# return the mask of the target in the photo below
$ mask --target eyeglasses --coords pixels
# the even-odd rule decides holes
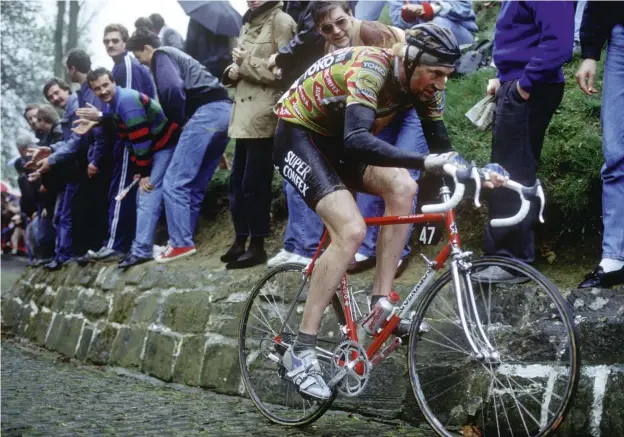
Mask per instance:
[[[120,41],[121,40],[117,38],[113,38],[111,39],[104,39],[103,41],[104,45],[108,45],[110,43],[114,44],[118,44]]]
[[[320,29],[322,33],[328,35],[332,33],[334,29],[334,25],[335,26],[340,30],[345,30],[347,26],[348,22],[347,18],[342,17],[344,18],[340,18],[333,23],[326,24],[320,27]]]

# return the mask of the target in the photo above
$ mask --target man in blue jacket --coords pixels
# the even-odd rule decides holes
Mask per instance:
[[[602,216],[604,228],[602,247],[602,259],[597,267],[579,284],[579,288],[607,287],[624,283],[624,222],[622,218],[624,214],[623,202],[624,194],[624,104],[624,4],[620,2],[593,2],[587,2],[580,31],[582,63],[575,77],[580,87],[588,96],[599,92],[594,86],[597,62],[600,58],[603,47],[608,42],[604,72],[601,113],[603,150],[605,161],[601,174],[603,183],[602,198]]]
[[[113,147],[113,161],[112,178],[109,193],[109,224],[108,237],[103,246],[98,252],[89,252],[89,259],[93,261],[118,261],[125,257],[131,246],[134,236],[136,224],[136,186],[120,200],[115,199],[126,187],[132,183],[135,172],[127,148],[126,140],[117,138]],[[122,24],[111,24],[105,27],[103,41],[108,54],[114,61],[112,72],[114,82],[122,87],[133,89],[152,98],[156,97],[152,80],[148,69],[141,65],[126,49],[126,44],[129,38],[128,30]],[[89,116],[79,111],[78,116]]]
[[[155,81],[159,102],[168,120],[183,128],[170,164],[164,177],[163,185],[164,199],[169,235],[169,244],[163,253],[156,257],[157,262],[167,262],[196,253],[193,235],[206,189],[229,140],[227,135],[232,103],[224,86],[204,66],[187,54],[173,47],[162,47],[157,35],[146,29],[138,29],[128,41],[128,49],[133,51],[142,64],[150,66]]]
[[[44,85],[43,93],[47,100],[55,106],[65,111],[60,123],[62,131],[62,140],[57,142],[45,141],[28,166],[37,170],[29,176],[29,180],[35,180],[45,173],[49,172],[52,165],[56,164],[56,155],[50,153],[58,151],[60,156],[65,156],[64,162],[68,163],[76,158],[73,153],[66,154],[66,150],[75,150],[80,139],[71,132],[72,123],[76,118],[75,112],[78,107],[78,99],[76,94],[72,92],[68,84],[61,79],[53,78]],[[54,259],[44,267],[49,270],[58,270],[75,256],[73,248],[72,229],[71,206],[79,186],[74,173],[75,167],[69,165],[64,171],[63,181],[68,183],[63,183],[58,195],[58,199],[55,213],[56,229],[57,234]]]
[[[491,160],[500,164],[510,173],[510,178],[524,185],[533,185],[535,181],[546,130],[563,97],[565,81],[561,67],[572,58],[574,27],[574,6],[572,1],[545,2],[541,1],[507,1],[502,3],[496,25],[495,36],[494,61],[498,71],[495,79],[491,79],[488,85],[488,94],[496,96],[496,110],[494,122]],[[535,255],[533,226],[536,220],[537,205],[533,205],[530,214],[518,225],[500,228],[486,227],[484,246],[484,255],[499,255],[511,257],[529,263],[534,261]],[[519,210],[519,197],[509,190],[497,190],[492,193],[489,212],[491,218],[511,217]],[[479,279],[503,282],[519,282],[523,280],[497,267],[493,267],[473,275]]]

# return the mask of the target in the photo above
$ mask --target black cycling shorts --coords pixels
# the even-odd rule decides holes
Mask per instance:
[[[365,192],[363,178],[367,165],[363,163],[345,159],[343,139],[339,138],[323,136],[299,125],[279,120],[274,138],[273,161],[276,169],[284,179],[294,187],[303,198],[308,206],[314,210],[318,202],[327,195],[335,191],[347,189],[353,191]]]

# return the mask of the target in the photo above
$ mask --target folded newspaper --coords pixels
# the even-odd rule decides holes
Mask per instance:
[[[469,120],[481,130],[484,131],[491,127],[493,120],[495,105],[495,96],[490,96],[488,95],[471,108],[465,115]]]

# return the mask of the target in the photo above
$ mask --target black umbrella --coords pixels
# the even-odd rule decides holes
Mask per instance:
[[[201,24],[208,30],[217,35],[238,36],[242,25],[242,19],[240,15],[231,5],[228,1],[190,1],[178,0],[183,9],[188,16]]]

